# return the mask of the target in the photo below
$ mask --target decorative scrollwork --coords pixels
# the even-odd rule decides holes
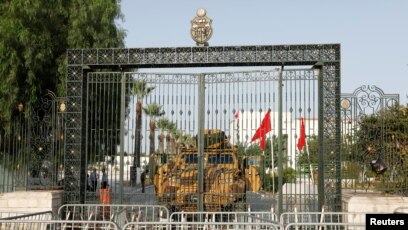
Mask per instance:
[[[57,183],[58,167],[54,166],[61,164],[55,159],[56,151],[56,143],[61,141],[63,137],[61,135],[62,125],[58,116],[59,106],[66,99],[58,98],[53,92],[48,91],[46,95],[37,103],[33,105],[30,110],[31,114],[30,119],[30,159],[28,184],[29,188],[48,188],[48,186],[55,186]]]
[[[302,63],[308,63],[313,64],[319,61],[339,62],[340,54],[339,45],[288,45],[286,46],[263,46],[203,47],[159,48],[133,49],[100,49],[68,50],[68,59],[69,65],[77,65],[81,64],[94,65],[115,65],[119,64],[138,65],[164,64],[178,66],[176,65],[211,63],[244,63],[249,61],[256,63],[280,63],[287,65]]]
[[[167,63],[174,63],[176,59],[176,57],[175,48],[163,48],[161,49],[162,55],[162,62]]]
[[[98,62],[98,50],[84,50],[83,55],[84,62],[90,64],[97,64]]]
[[[81,64],[83,62],[82,57],[83,57],[82,50],[68,50],[67,54],[68,58],[69,61],[70,59],[70,63],[73,64]]]
[[[128,58],[130,57],[129,53],[128,55],[129,49],[115,49],[114,52],[114,63],[124,64],[129,62]]]
[[[141,49],[129,49],[128,55],[129,53],[129,59],[128,59],[130,63],[140,64],[144,62],[144,58],[143,60],[144,55],[144,51]]]
[[[113,62],[113,55],[114,49],[99,49],[98,52],[98,63],[102,64],[103,65],[108,64],[112,64]]]
[[[345,95],[348,97],[357,99],[354,101],[357,103],[358,113],[359,114],[367,115],[374,114],[385,108],[389,108],[398,104],[399,98],[398,100],[398,95],[389,94],[385,94],[381,89],[373,85],[363,85],[355,90],[351,95]]]

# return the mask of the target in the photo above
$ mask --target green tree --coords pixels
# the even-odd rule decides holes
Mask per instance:
[[[162,111],[162,106],[154,103],[152,104],[148,104],[143,110],[150,118],[149,128],[150,130],[149,137],[150,143],[149,152],[151,156],[154,153],[155,149],[155,133],[156,123],[155,121],[156,117],[162,116],[165,114],[163,110]]]
[[[273,168],[272,167],[272,163],[271,154],[273,151],[274,163],[274,167],[278,167],[278,156],[279,148],[278,137],[275,135],[271,136],[273,137],[267,139],[265,146],[265,167]],[[288,135],[283,133],[282,138],[282,160],[283,164],[287,163],[288,155],[288,151],[287,153],[288,147]],[[273,144],[273,149],[271,149],[272,147],[272,142]]]
[[[362,118],[359,124],[359,129],[356,134],[357,138],[357,150],[360,156],[360,160],[366,164],[365,167],[370,167],[369,163],[374,160],[379,156],[383,158],[388,169],[385,173],[385,178],[391,178],[391,174],[397,175],[401,178],[407,178],[408,176],[407,164],[408,160],[408,111],[406,107],[394,107],[385,109],[375,114]]]
[[[31,106],[35,105],[48,90],[55,92],[58,97],[62,97],[66,95],[67,50],[73,48],[92,48],[123,47],[124,32],[116,22],[122,18],[119,1],[96,0],[92,1],[73,0],[69,1],[59,0],[2,0],[0,4],[0,74],[1,78],[0,91],[0,132],[9,131],[13,137],[13,129],[10,125],[16,114],[16,104],[22,104],[25,110],[25,114],[29,114]],[[0,149],[5,149],[6,143],[1,142]],[[8,144],[8,148],[16,148],[16,146]],[[34,162],[29,162],[31,166]],[[5,151],[11,153],[14,151]]]
[[[174,154],[178,154],[178,149],[179,145],[181,142],[183,134],[183,132],[175,127],[175,128],[176,129],[172,130],[171,137],[171,153]]]
[[[157,129],[158,127],[160,132],[158,137],[159,143],[159,154],[164,154],[164,143],[166,135],[165,136],[165,131],[167,131],[167,126],[168,128],[170,122],[168,119],[164,118],[160,119],[156,122]]]
[[[175,139],[173,134],[174,134],[177,129],[177,127],[175,123],[174,122],[170,122],[166,127],[167,133],[165,139],[166,137],[166,150],[165,150],[167,154],[175,154],[175,152],[173,152],[173,146],[175,146]]]
[[[125,33],[117,24],[117,20],[122,18],[119,1],[96,0],[92,1],[73,0],[69,1],[57,0],[53,1],[33,0],[5,0],[0,3],[0,75],[2,79],[0,86],[0,119],[4,126],[10,123],[13,112],[19,102],[23,103],[27,109],[43,95],[46,89],[56,92],[57,96],[64,96],[66,85],[66,53],[69,48],[86,48],[122,47]]]
[[[176,128],[176,127],[175,123],[171,121],[166,118],[162,118],[157,121],[157,126],[160,130],[160,133],[158,137],[159,141],[159,154],[161,154],[161,163],[166,163],[168,159],[171,149],[171,143],[172,135],[171,137],[172,131],[173,133]],[[166,142],[166,147],[165,144],[165,140]]]
[[[311,164],[318,164],[318,137],[314,135],[306,138],[307,143],[306,144],[302,150],[298,156],[298,161],[297,159],[298,164],[302,167],[308,168],[310,163]]]

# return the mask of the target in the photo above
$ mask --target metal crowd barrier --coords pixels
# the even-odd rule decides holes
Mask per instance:
[[[250,230],[254,229],[259,230],[279,230],[279,224],[267,223],[240,223],[236,222],[231,223],[219,222],[163,222],[159,223],[143,222],[131,222],[133,223],[128,223],[124,226],[123,230],[136,230],[134,229],[143,230],[191,230],[189,229],[205,230]]]
[[[77,221],[71,220],[0,220],[0,229],[9,230],[63,230],[92,229],[117,230],[121,230],[115,223],[108,221],[85,221],[75,220]]]
[[[340,229],[355,230],[360,230],[365,229],[365,219],[366,213],[356,212],[286,212],[281,214],[279,219],[274,212],[174,212],[169,217],[169,211],[166,207],[158,205],[113,205],[91,204],[68,204],[60,207],[58,211],[60,220],[52,220],[53,216],[51,211],[35,213],[0,212],[0,229],[45,229],[57,230],[70,229],[112,229],[116,230],[147,229],[184,229],[244,229],[301,230],[336,230]],[[408,207],[400,207],[394,211],[400,213],[408,211]]]
[[[18,229],[16,230],[25,229],[35,229],[44,230],[48,229],[47,226],[31,225],[30,223],[26,223],[18,224],[19,222],[24,221],[22,222],[39,221],[49,221],[55,219],[53,214],[52,211],[48,211],[32,213],[24,212],[9,212],[1,211],[0,214],[0,228],[1,230],[6,229]]]
[[[280,217],[280,221],[281,229],[288,229],[285,227],[289,226],[295,226],[293,225],[300,226],[304,225],[307,226],[312,226],[324,224],[330,224],[337,223],[341,225],[355,225],[360,226],[360,224],[365,226],[365,219],[366,213],[360,212],[285,212],[287,213],[282,213]],[[290,228],[293,229],[316,229],[311,227],[312,228]]]
[[[170,220],[173,222],[188,222],[192,221],[205,222],[225,222],[229,223],[234,222],[263,223],[278,223],[279,219],[275,213],[269,212],[175,212],[170,215]]]
[[[283,229],[282,227],[282,230],[364,230],[366,229],[366,225],[362,223],[290,223]]]
[[[58,211],[59,218],[63,220],[78,220],[101,221],[111,221],[115,223],[120,227],[123,227],[126,223],[131,222],[154,222],[169,221],[169,210],[165,206],[155,205],[128,205],[112,204],[108,205],[100,204],[67,204],[60,207]]]
[[[52,211],[37,212],[33,213],[27,212],[16,212],[4,211],[0,211],[0,220],[50,220],[54,219],[54,215],[53,215]]]

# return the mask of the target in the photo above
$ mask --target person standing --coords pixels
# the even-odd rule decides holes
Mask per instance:
[[[93,171],[90,176],[91,187],[91,191],[96,191],[97,187],[97,183],[98,183],[99,176],[96,171],[96,168],[94,168]]]
[[[141,173],[141,178],[142,192],[143,194],[145,191],[145,184],[146,174],[148,173],[148,169],[147,169]]]
[[[108,175],[106,171],[105,173],[105,168],[102,168],[102,174],[101,187],[102,189],[106,189],[108,186]]]
[[[91,182],[89,173],[87,173],[87,181],[86,186],[87,184],[86,189],[88,191],[92,191],[92,183]]]

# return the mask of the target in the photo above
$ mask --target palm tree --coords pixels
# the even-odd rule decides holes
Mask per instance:
[[[183,140],[187,146],[188,145],[192,146],[196,145],[195,140],[194,142],[194,137],[192,135],[188,134],[184,134],[183,136]]]
[[[168,119],[164,118],[157,120],[157,126],[160,130],[160,133],[158,137],[159,143],[159,154],[163,154],[164,152],[164,145],[165,135],[164,131],[166,131],[168,126],[170,122]]]
[[[182,131],[178,129],[175,129],[172,133],[172,153],[174,154],[178,154],[178,148],[181,141],[181,139],[183,135]]]
[[[143,109],[145,113],[149,115],[150,119],[149,127],[150,129],[149,139],[150,141],[150,145],[149,152],[151,156],[154,152],[155,148],[155,138],[154,140],[155,133],[155,129],[156,125],[155,122],[155,118],[160,116],[164,115],[164,111],[162,110],[162,106],[154,103],[153,104],[149,104],[144,108]]]
[[[136,108],[136,119],[135,136],[134,155],[134,159],[133,166],[135,170],[135,172],[137,172],[136,168],[140,168],[140,164],[141,144],[141,139],[142,117],[142,101],[144,97],[148,95],[153,91],[155,87],[150,87],[148,86],[146,81],[136,81],[133,87],[132,91],[134,95],[136,95],[137,99]],[[135,183],[137,176],[136,174],[132,183],[132,184],[136,184]]]
[[[169,154],[173,154],[172,149],[173,149],[172,146],[173,141],[171,141],[175,138],[173,138],[173,134],[177,128],[175,123],[171,122],[167,125],[166,131],[167,129],[166,142],[166,153]]]

